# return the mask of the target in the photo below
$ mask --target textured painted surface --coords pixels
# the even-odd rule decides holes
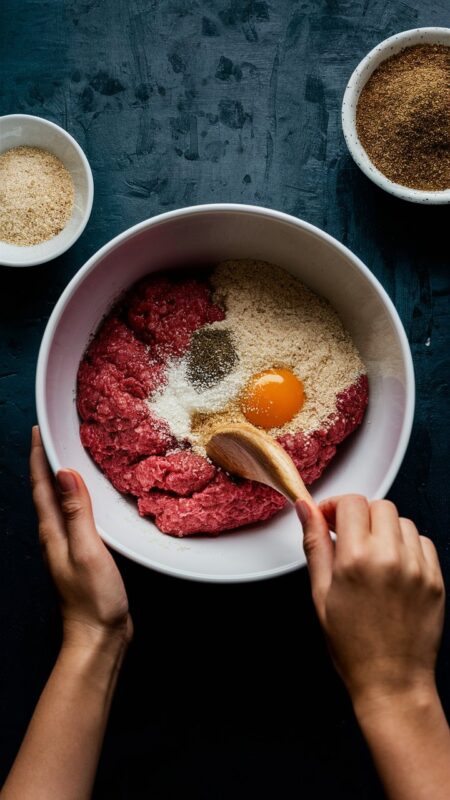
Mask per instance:
[[[450,276],[448,253],[449,209],[414,207],[382,194],[359,173],[345,150],[338,112],[346,80],[362,56],[380,40],[399,30],[422,25],[450,25],[449,0],[291,0],[166,0],[4,0],[0,10],[2,69],[0,111],[39,114],[64,126],[81,142],[93,168],[96,194],[90,224],[74,248],[52,264],[27,271],[1,269],[0,416],[2,457],[0,563],[1,608],[1,770],[7,771],[57,648],[59,632],[55,599],[39,557],[27,472],[28,431],[35,418],[33,384],[36,355],[46,321],[65,283],[97,248],[126,227],[160,211],[207,201],[253,202],[290,212],[322,227],[356,252],[383,283],[399,310],[412,346],[417,377],[418,403],[412,442],[391,496],[437,543],[447,583],[450,577],[448,463]],[[95,798],[179,797],[183,790],[201,799],[237,796],[370,799],[382,796],[344,693],[331,668],[312,611],[306,574],[297,574],[266,584],[232,587],[205,586],[172,581],[121,560],[138,632],[124,671],[107,736]],[[450,712],[450,629],[447,624],[438,674],[446,711]]]

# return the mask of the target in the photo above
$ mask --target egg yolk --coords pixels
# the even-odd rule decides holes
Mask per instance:
[[[303,407],[305,397],[303,383],[290,370],[282,368],[273,368],[257,374],[252,377],[245,388],[241,398],[241,408],[247,420],[254,425],[266,429],[280,427],[291,420]]]

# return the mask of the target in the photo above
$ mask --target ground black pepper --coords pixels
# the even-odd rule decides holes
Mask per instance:
[[[377,168],[393,181],[412,188],[435,191],[450,188],[450,50],[449,46],[424,44],[407,48],[383,62],[374,72],[361,92],[357,109],[357,130],[359,138],[368,155]]]
[[[226,329],[202,328],[195,332],[192,338],[187,360],[187,375],[190,381],[197,390],[207,389],[215,385],[230,373],[237,361],[237,355],[232,340],[230,331]]]

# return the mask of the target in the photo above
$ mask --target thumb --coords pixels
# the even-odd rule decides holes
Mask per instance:
[[[94,520],[89,492],[81,476],[75,470],[66,469],[58,471],[57,480],[60,491],[60,503],[67,533],[68,544],[71,555],[77,560],[82,560],[96,550],[100,541]]]
[[[329,528],[324,516],[316,504],[312,501],[298,500],[295,505],[296,510],[303,528],[303,545],[310,577],[313,600],[320,620],[323,624],[325,618],[325,601],[331,583],[334,558],[334,547],[329,532]]]

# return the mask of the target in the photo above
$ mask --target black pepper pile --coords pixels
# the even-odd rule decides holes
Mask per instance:
[[[450,48],[446,46],[424,44],[407,48],[383,62],[374,72],[362,90],[358,103],[356,119],[358,136],[369,157],[378,169],[392,181],[416,189],[434,191],[450,188]]]
[[[226,329],[202,328],[194,333],[192,339],[187,361],[187,375],[193,386],[199,391],[210,388],[220,382],[224,377],[230,373],[237,361],[237,354],[233,344],[230,331]]]

